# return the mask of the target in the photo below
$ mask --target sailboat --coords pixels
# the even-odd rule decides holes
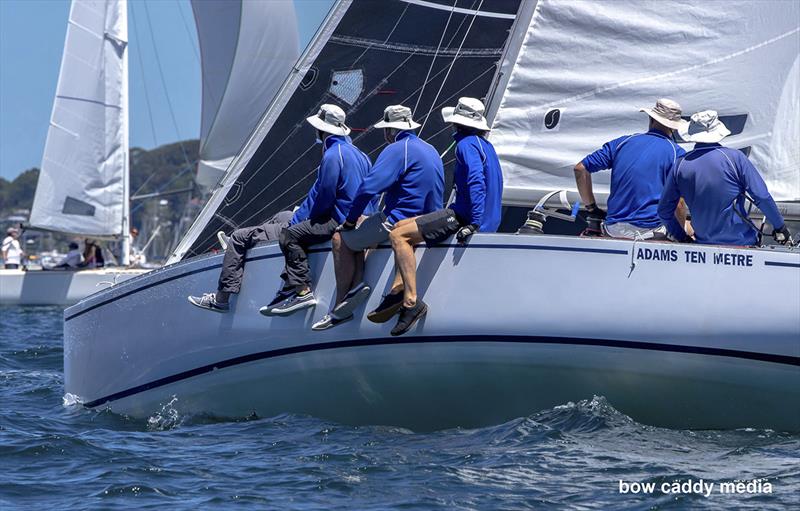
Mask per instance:
[[[145,418],[167,405],[179,413],[237,417],[297,412],[351,424],[388,424],[423,430],[492,424],[593,395],[604,395],[616,408],[639,422],[656,426],[700,429],[754,427],[800,432],[800,253],[788,249],[710,246],[553,235],[476,234],[465,247],[454,243],[417,249],[419,293],[430,307],[426,319],[401,338],[389,337],[390,324],[373,324],[364,317],[386,293],[394,267],[390,246],[378,246],[368,258],[365,279],[375,290],[353,320],[333,329],[312,333],[310,326],[327,312],[336,289],[329,246],[311,251],[317,307],[288,317],[263,318],[257,311],[278,287],[283,254],[273,243],[249,251],[243,287],[227,314],[211,314],[186,304],[185,295],[215,286],[222,256],[208,253],[217,230],[252,223],[301,200],[314,175],[313,137],[302,131],[302,120],[322,103],[335,102],[346,109],[356,144],[374,157],[381,146],[380,134],[369,128],[387,103],[409,104],[423,124],[419,135],[437,147],[448,147],[450,135],[438,112],[461,96],[485,97],[506,182],[505,203],[529,207],[559,188],[574,193],[570,166],[606,140],[647,126],[637,109],[664,95],[676,98],[688,113],[712,107],[741,121],[727,145],[747,150],[787,214],[800,201],[798,127],[800,8],[797,3],[730,1],[723,10],[705,2],[674,2],[666,11],[661,3],[624,0],[614,2],[389,0],[379,2],[339,0],[270,103],[245,147],[230,164],[217,189],[166,267],[88,298],[65,311],[65,391],[84,406]]]
[[[0,270],[0,304],[72,304],[101,289],[144,274],[149,270],[128,268],[130,248],[128,105],[128,4],[126,0],[72,1],[58,85],[30,222],[32,228],[102,239],[114,239],[122,241],[120,267],[74,271],[40,271]],[[193,6],[199,39],[203,93],[201,115],[201,145],[196,182],[205,189],[213,190],[231,159],[237,154],[260,119],[266,105],[254,104],[253,98],[272,98],[282,84],[281,77],[286,75],[299,56],[297,26],[291,0],[270,2],[216,1],[195,2]]]

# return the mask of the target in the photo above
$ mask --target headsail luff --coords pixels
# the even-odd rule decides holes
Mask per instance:
[[[413,0],[387,0],[379,2],[356,0],[352,2],[338,2],[293,74],[273,102],[248,144],[231,166],[220,188],[211,199],[169,262],[206,252],[214,245],[216,231],[262,222],[276,211],[292,207],[303,199],[314,178],[319,159],[319,147],[314,144],[314,131],[305,125],[304,118],[316,112],[321,103],[337,103],[348,113],[348,123],[354,130],[352,137],[360,148],[375,158],[384,144],[382,133],[370,127],[381,117],[384,106],[401,102],[415,109],[415,117],[424,125],[420,135],[442,151],[452,143],[450,129],[442,120],[439,109],[456,101],[459,96],[485,97],[490,89],[511,26],[521,0],[441,0],[424,2]],[[445,156],[446,169],[452,170],[452,158]]]
[[[196,181],[202,187],[211,188],[219,182],[230,164],[262,117],[266,108],[280,88],[300,55],[296,15],[293,0],[250,1],[244,0],[192,0],[192,7],[197,28],[201,56],[203,99],[202,105],[200,158]]]
[[[717,110],[734,133],[724,144],[748,151],[751,159],[760,170],[776,200],[800,201],[800,158],[799,115],[800,3],[779,1],[673,2],[618,0],[611,2],[589,2],[570,0],[539,0],[503,96],[495,98],[497,111],[491,137],[501,159],[505,178],[505,203],[530,206],[547,190],[575,188],[572,167],[584,156],[612,138],[646,130],[648,120],[637,108],[651,105],[658,97],[670,97],[680,102],[686,115],[709,108]],[[608,174],[595,176],[595,188],[601,195],[608,190]]]
[[[72,3],[56,94],[38,183],[30,220],[32,226],[44,229],[91,236],[116,236],[128,233],[124,223],[127,216],[128,158],[127,0],[92,0]]]

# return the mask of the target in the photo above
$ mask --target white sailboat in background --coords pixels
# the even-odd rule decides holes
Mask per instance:
[[[29,224],[33,228],[89,237],[121,240],[120,265],[129,265],[130,243],[128,109],[128,41],[127,0],[108,1],[76,1],[72,3],[56,93],[37,187]],[[76,271],[44,271],[0,270],[0,304],[44,304],[63,305],[77,302],[100,289],[145,273],[147,270],[109,267]]]
[[[600,394],[622,412],[647,425],[701,429],[755,427],[800,432],[800,253],[786,249],[709,246],[544,235],[476,234],[465,248],[455,243],[418,249],[417,285],[431,312],[413,331],[400,338],[389,337],[390,324],[372,324],[362,314],[376,306],[395,269],[389,246],[379,246],[368,258],[365,280],[376,290],[351,322],[320,333],[309,327],[326,313],[336,287],[329,248],[316,248],[311,257],[317,307],[289,317],[263,318],[257,311],[278,287],[283,255],[274,243],[250,250],[243,285],[228,314],[209,313],[186,304],[185,295],[214,287],[222,259],[206,254],[217,230],[264,220],[280,197],[301,201],[317,157],[301,121],[322,103],[335,102],[346,110],[351,127],[370,126],[389,103],[418,104],[415,117],[426,122],[420,137],[444,148],[451,140],[438,112],[461,96],[487,97],[494,120],[493,140],[503,161],[507,204],[531,206],[545,191],[574,187],[568,167],[606,140],[647,126],[637,108],[665,95],[677,98],[687,113],[712,107],[741,121],[729,143],[750,153],[786,209],[800,199],[800,153],[796,136],[800,90],[800,4],[793,2],[674,2],[666,9],[657,1],[578,2],[563,0],[469,2],[434,0],[340,1],[288,76],[257,127],[167,267],[84,300],[65,311],[65,391],[85,405],[146,418],[168,403],[178,413],[206,413],[227,417],[300,412],[352,424],[392,424],[420,430],[491,424]],[[353,136],[356,145],[373,154],[384,144],[379,133],[367,128]],[[759,300],[742,299],[749,292],[758,292]]]

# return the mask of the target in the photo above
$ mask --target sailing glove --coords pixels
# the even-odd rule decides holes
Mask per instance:
[[[775,241],[781,244],[785,244],[791,241],[791,233],[785,223],[780,229],[773,229],[773,237]]]
[[[601,220],[605,220],[607,215],[606,211],[598,207],[596,203],[592,203],[586,206],[587,218],[597,218]]]
[[[465,243],[471,235],[478,231],[479,227],[474,224],[469,224],[459,229],[456,234],[456,238],[459,243]]]

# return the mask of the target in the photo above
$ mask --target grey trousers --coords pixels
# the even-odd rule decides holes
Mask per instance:
[[[281,231],[289,224],[293,215],[292,211],[281,211],[270,218],[264,224],[237,229],[231,234],[230,239],[223,261],[222,269],[218,284],[218,290],[229,293],[239,293],[244,273],[244,267],[247,250],[262,242],[279,240]]]
[[[310,246],[330,240],[339,224],[336,220],[331,219],[325,222],[314,222],[307,220],[291,226],[282,231],[280,237],[280,246],[285,258],[285,269],[281,276],[284,281],[284,290],[293,289],[298,292],[311,285],[310,269],[308,262],[307,251]]]

